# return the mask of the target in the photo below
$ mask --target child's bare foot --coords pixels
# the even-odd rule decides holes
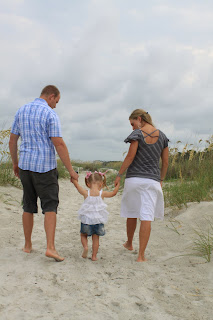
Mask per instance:
[[[58,262],[60,262],[64,260],[64,258],[60,256],[59,255],[56,250],[52,250],[48,249],[47,248],[46,255],[48,258],[52,258],[56,260]]]
[[[92,256],[91,260],[93,261],[97,261],[98,260],[97,256]]]
[[[140,257],[142,256],[138,257],[137,262],[146,262],[147,260],[144,256]]]
[[[83,258],[87,258],[88,252],[88,248],[84,248],[82,255]]]
[[[125,248],[131,251],[133,250],[133,246],[131,244],[130,246],[127,240],[123,245]]]

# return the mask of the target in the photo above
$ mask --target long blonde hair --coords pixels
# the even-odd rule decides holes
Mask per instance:
[[[139,117],[146,122],[151,125],[154,126],[154,124],[153,124],[151,116],[150,117],[149,113],[142,109],[135,109],[131,114],[129,117],[129,121],[130,119],[134,120],[138,118]]]

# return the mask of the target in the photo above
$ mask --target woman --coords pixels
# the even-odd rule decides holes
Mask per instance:
[[[129,118],[133,131],[124,141],[130,144],[128,153],[120,169],[115,181],[115,186],[119,182],[122,174],[127,170],[121,206],[121,216],[127,218],[127,240],[124,244],[124,247],[129,250],[133,250],[132,242],[137,223],[137,217],[141,222],[139,234],[139,245],[138,262],[146,261],[145,256],[145,250],[150,236],[151,228],[151,223],[156,217],[163,220],[164,214],[164,202],[162,190],[162,184],[167,172],[168,164],[168,140],[164,133],[154,127],[151,116],[142,109],[137,109],[132,112]],[[160,157],[162,161],[161,171],[159,165]]]

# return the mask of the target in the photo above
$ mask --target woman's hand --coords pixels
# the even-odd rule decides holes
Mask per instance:
[[[122,179],[118,176],[117,176],[114,183],[115,187],[119,184],[120,184],[120,179]]]

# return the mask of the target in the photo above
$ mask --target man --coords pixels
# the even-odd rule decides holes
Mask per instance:
[[[37,212],[37,198],[40,197],[42,211],[45,215],[44,224],[47,242],[46,256],[54,259],[59,262],[65,260],[57,252],[55,248],[55,236],[57,208],[59,203],[58,196],[59,189],[58,185],[57,164],[56,160],[55,149],[70,175],[70,178],[78,179],[78,176],[72,167],[68,151],[65,143],[62,138],[59,118],[53,110],[60,99],[60,92],[54,85],[48,85],[42,91],[40,97],[29,103],[23,106],[17,111],[14,122],[12,126],[9,144],[10,152],[13,164],[13,169],[16,176],[20,177],[23,187],[23,226],[25,238],[24,252],[30,253],[32,249],[32,245],[31,238],[33,226],[33,214]],[[19,137],[21,137],[20,153],[19,162],[17,152],[18,149],[17,144]]]

